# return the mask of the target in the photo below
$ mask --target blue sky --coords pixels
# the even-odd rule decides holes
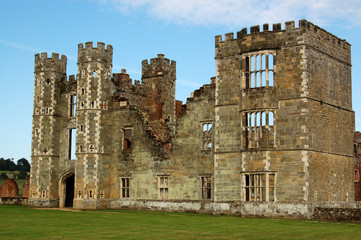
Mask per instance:
[[[176,98],[185,101],[192,91],[209,82],[210,77],[215,76],[214,39],[215,35],[238,31],[245,27],[256,25],[279,23],[284,27],[284,21],[295,20],[297,27],[299,19],[306,19],[347,41],[352,45],[353,108],[356,118],[356,130],[361,130],[361,86],[360,82],[361,72],[361,0],[344,0],[341,5],[338,0],[271,0],[267,1],[257,0],[199,0],[195,1],[185,0],[51,0],[0,0],[0,127],[0,157],[17,159],[24,157],[30,160],[34,69],[34,54],[42,52],[65,54],[68,58],[67,75],[72,75],[77,73],[77,44],[91,41],[95,42],[99,41],[113,45],[113,72],[119,72],[125,67],[133,80],[141,78],[141,60],[157,57],[158,52],[177,62],[177,75]]]

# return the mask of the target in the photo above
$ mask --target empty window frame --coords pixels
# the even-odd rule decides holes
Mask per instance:
[[[158,198],[161,199],[168,199],[169,195],[169,176],[158,176]]]
[[[271,202],[275,201],[275,186],[276,176],[275,172],[267,172],[263,173],[241,173],[242,181],[242,200],[244,201],[267,202]]]
[[[76,111],[76,95],[70,95],[70,99],[69,114],[70,117],[75,117]]]
[[[134,131],[130,128],[125,128],[124,130],[123,128],[123,133],[122,146],[123,144],[122,148],[124,152],[130,152],[132,148],[132,133]]]
[[[247,148],[270,147],[274,147],[274,112],[269,110],[265,110],[263,111],[256,111],[248,112],[244,113],[244,120],[243,124],[244,136],[244,147]]]
[[[122,177],[120,178],[121,190],[121,198],[130,198],[130,178],[128,177]]]
[[[209,122],[205,122],[201,124],[202,126],[202,137],[201,142],[202,140],[202,144],[201,146],[202,150],[211,150],[212,148],[213,130],[213,123]]]
[[[212,176],[201,176],[201,199],[212,199]]]
[[[262,52],[251,54],[245,57],[245,77],[246,89],[251,88],[265,87],[274,86],[274,53],[270,53],[268,52]]]
[[[76,130],[75,128],[73,129],[69,129],[69,138],[68,143],[69,141],[68,150],[68,159],[74,160],[75,158],[76,141]]]

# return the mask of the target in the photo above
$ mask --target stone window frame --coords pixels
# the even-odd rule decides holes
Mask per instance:
[[[168,200],[169,198],[169,186],[170,176],[166,174],[161,174],[163,175],[157,175],[158,189],[158,199],[163,200]]]
[[[131,182],[131,177],[124,176],[119,178],[120,180],[120,198],[123,199],[130,199]]]
[[[255,51],[247,53],[242,54],[242,61],[244,64],[243,80],[244,84],[243,89],[254,89],[264,87],[273,87],[275,82],[276,62],[276,50],[262,50],[260,51]],[[270,68],[270,56],[272,56],[272,68]]]
[[[77,95],[74,93],[69,95],[69,117],[75,117],[76,115],[76,111]]]
[[[212,151],[213,147],[213,143],[214,143],[213,139],[214,133],[214,122],[211,120],[200,121],[201,142],[201,150],[207,152]]]
[[[94,199],[95,197],[94,190],[90,189],[92,190],[89,190],[87,195],[89,199]]]
[[[276,196],[277,188],[277,171],[249,171],[247,172],[241,172],[241,201],[250,202],[277,202]]]
[[[276,120],[276,109],[256,109],[258,110],[242,111],[242,129],[244,133],[243,147],[246,149],[254,148],[265,147],[265,146],[259,146],[259,141],[257,146],[253,147],[249,145],[250,141],[249,137],[252,132],[255,133],[256,131],[261,139],[262,129],[266,129],[270,132],[273,132],[273,142],[271,146],[266,146],[268,148],[275,147],[275,142],[276,134],[275,136]],[[271,141],[272,139],[268,139]]]
[[[360,176],[359,169],[354,169],[354,175],[355,173],[354,178],[354,182],[359,182],[360,180]]]
[[[77,129],[75,128],[67,128],[68,142],[68,146],[67,150],[68,160],[74,160],[76,159],[76,156],[75,156],[77,152],[76,149],[76,141]],[[74,159],[71,158],[72,153],[74,153]],[[73,140],[75,141],[75,144],[73,144]],[[73,133],[75,136],[73,139]]]
[[[123,127],[122,130],[121,137],[122,135],[121,144],[122,144],[121,148],[123,153],[125,153],[130,154],[134,146],[133,141],[133,127]],[[130,131],[130,135],[128,134]],[[129,144],[130,142],[130,146]]]
[[[214,180],[213,175],[209,174],[203,174],[205,175],[200,175],[199,179],[200,183],[200,199],[205,200],[212,200],[214,197],[214,189],[213,191],[214,185]]]
[[[41,198],[46,198],[47,196],[47,191],[46,190],[42,190],[41,194]]]

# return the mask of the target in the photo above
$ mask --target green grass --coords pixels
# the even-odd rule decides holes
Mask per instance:
[[[22,206],[16,206],[0,205],[0,216],[4,220],[0,222],[0,239],[126,239],[361,239],[361,224],[340,223],[298,220],[274,219],[244,218],[232,216],[216,216],[200,214],[172,213],[136,211],[118,211],[112,210],[71,212],[55,210],[32,209]]]

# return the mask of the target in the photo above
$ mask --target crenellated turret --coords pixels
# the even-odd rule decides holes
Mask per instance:
[[[51,58],[48,58],[47,53],[35,54],[35,69],[34,73],[35,77],[34,96],[33,128],[32,131],[32,160],[30,191],[30,206],[32,203],[32,198],[42,198],[41,205],[50,207],[57,205],[57,201],[55,200],[58,196],[58,190],[56,184],[58,180],[58,176],[54,171],[54,166],[58,166],[60,153],[60,140],[61,134],[59,130],[61,118],[61,93],[62,85],[66,83],[66,69],[67,59],[65,55],[61,55],[59,60],[59,54],[53,53]]]
[[[76,155],[75,174],[75,191],[79,196],[74,200],[74,208],[83,208],[84,201],[89,201],[89,208],[96,208],[101,194],[108,194],[104,189],[104,178],[96,177],[104,174],[103,165],[106,160],[104,154],[109,153],[111,144],[109,141],[110,128],[105,127],[110,122],[106,120],[109,118],[108,109],[110,98],[115,90],[114,85],[111,80],[113,47],[109,44],[105,49],[105,43],[97,42],[97,47],[93,47],[93,42],[86,42],[84,48],[83,44],[78,44],[78,64],[77,87],[77,100],[76,121],[77,125],[76,138],[76,147],[77,151]]]
[[[145,90],[146,98],[144,102],[144,107],[149,111],[150,119],[153,120],[163,120],[171,126],[175,121],[175,92],[176,70],[176,62],[172,60],[172,61],[166,58],[165,59],[163,54],[158,54],[158,57],[150,60],[150,64],[147,59],[142,61],[142,84]]]

